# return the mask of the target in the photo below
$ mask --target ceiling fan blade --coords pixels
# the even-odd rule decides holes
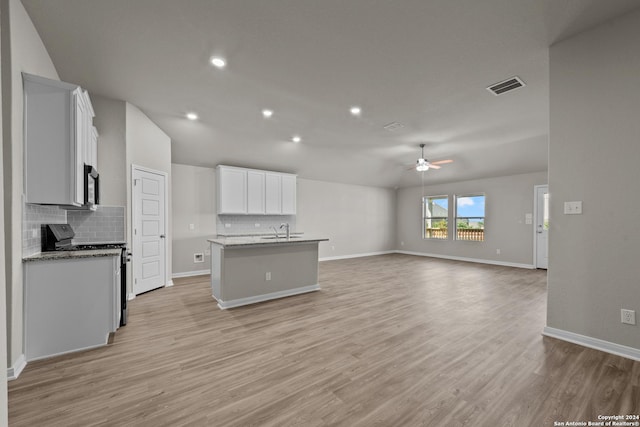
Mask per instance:
[[[429,163],[432,165],[438,165],[451,163],[454,161],[450,159],[445,159],[447,160],[443,160],[432,162]]]
[[[442,167],[440,166],[436,165],[432,163],[429,164],[429,169],[439,169]]]

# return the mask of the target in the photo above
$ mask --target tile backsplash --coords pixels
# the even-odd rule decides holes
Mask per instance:
[[[118,206],[98,206],[95,211],[70,210],[67,214],[67,219],[75,233],[73,243],[88,243],[125,242],[125,211],[124,207]]]
[[[24,203],[22,235],[23,244],[22,256],[24,257],[36,254],[41,252],[42,239],[41,228],[42,224],[69,223],[75,232],[73,243],[118,242],[125,242],[125,208],[121,206],[98,206],[96,211],[74,210],[64,210],[56,206],[28,204]]]
[[[56,206],[44,205],[25,204],[23,212],[23,217],[22,238],[23,242],[22,249],[22,256],[24,257],[36,254],[41,252],[42,239],[41,238],[41,225],[46,224],[67,223],[67,211],[63,210]]]
[[[282,223],[289,223],[291,232],[299,231],[296,228],[296,215],[217,215],[216,220],[216,230],[219,235],[250,234],[259,234],[273,232],[270,227],[274,226],[278,229]]]

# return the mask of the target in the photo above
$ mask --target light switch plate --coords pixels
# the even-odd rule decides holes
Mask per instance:
[[[564,214],[582,214],[582,201],[572,201],[570,202],[564,202]]]
[[[532,224],[532,214],[530,213],[526,213],[525,216],[525,224],[530,225]]]

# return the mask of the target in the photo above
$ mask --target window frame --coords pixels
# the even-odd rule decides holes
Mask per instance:
[[[473,193],[454,194],[453,197],[454,206],[453,219],[454,226],[453,239],[454,241],[473,242],[482,242],[486,241],[486,208],[487,198],[486,193],[478,192],[471,192]],[[484,204],[483,211],[484,216],[458,216],[458,200],[462,198],[481,197],[483,197]],[[477,219],[481,220],[482,224],[482,229],[483,231],[481,240],[460,238],[458,234],[458,219],[464,219],[468,220],[472,219],[476,220]]]
[[[449,195],[436,195],[422,196],[422,226],[421,224],[422,232],[422,236],[423,240],[444,241],[449,240],[450,232],[450,199]],[[447,201],[447,216],[434,216],[428,217],[426,216],[427,210],[427,206],[426,201],[429,199],[443,199]],[[444,220],[446,224],[446,237],[435,237],[427,236],[427,229],[426,225],[428,219],[433,222],[437,221]]]

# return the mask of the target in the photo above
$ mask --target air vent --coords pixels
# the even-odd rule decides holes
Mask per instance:
[[[512,90],[525,86],[524,82],[520,78],[516,76],[503,81],[492,85],[486,88],[491,92],[497,96]]]
[[[404,127],[404,125],[400,123],[396,122],[392,122],[385,125],[382,127],[388,131],[393,132],[394,132]]]

